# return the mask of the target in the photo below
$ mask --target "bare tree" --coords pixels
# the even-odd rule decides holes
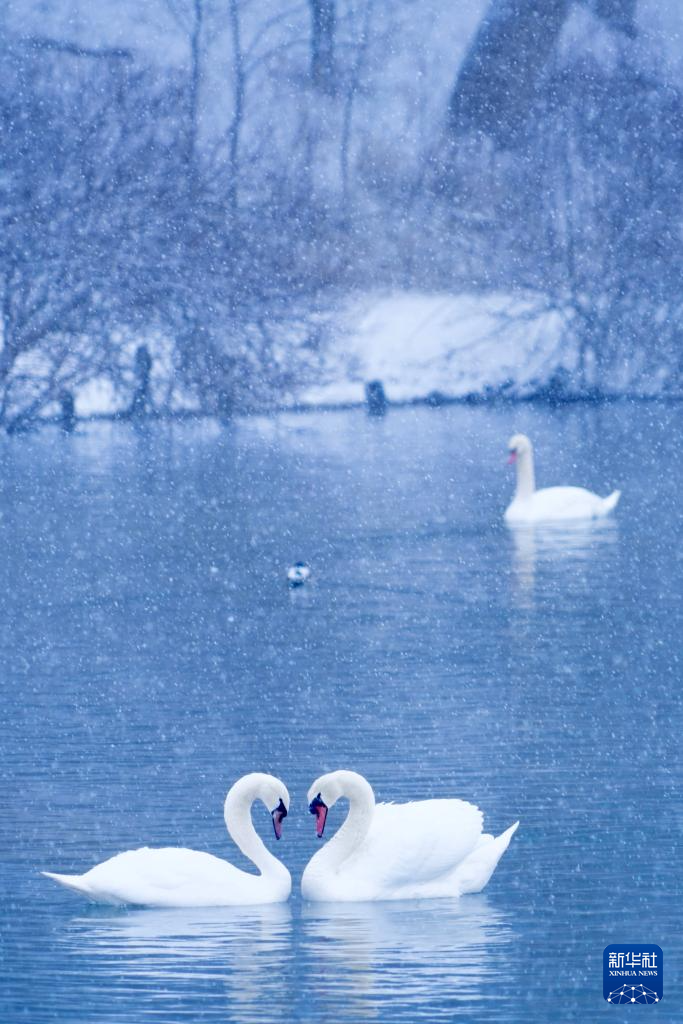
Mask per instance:
[[[143,296],[153,290],[153,273],[140,278],[140,254],[158,233],[153,213],[168,192],[168,153],[162,136],[170,128],[177,99],[175,89],[162,96],[144,75],[129,70],[124,77],[98,61],[96,67],[55,65],[20,49],[5,53],[0,109],[4,144],[1,160],[0,300],[2,304],[2,347],[0,351],[0,423],[29,418],[51,401],[65,382],[73,383],[104,372],[114,359],[111,333],[117,324],[152,318]],[[55,75],[60,77],[60,91],[52,88]]]
[[[206,0],[165,0],[165,4],[175,22],[187,37],[189,56],[189,78],[187,112],[187,131],[186,154],[191,186],[195,184],[197,172],[198,147],[200,120],[200,104],[203,73],[204,49],[203,30],[206,17]]]
[[[239,157],[240,139],[245,109],[246,79],[245,63],[241,37],[240,5],[238,0],[230,0],[228,9],[232,55],[233,112],[228,132],[228,168],[229,172],[228,195],[228,205],[231,211],[235,213],[238,203],[239,177]]]
[[[310,56],[311,78],[314,85],[323,92],[330,95],[334,94],[336,86],[335,55],[336,0],[309,0],[311,20]]]
[[[352,122],[355,99],[360,85],[369,46],[372,21],[376,0],[365,0],[353,61],[345,88],[340,143],[340,166],[342,189],[341,200],[343,211],[348,209],[350,197],[350,151],[352,135]]]
[[[487,285],[541,294],[564,319],[564,338],[558,354],[572,370],[562,386],[574,394],[589,395],[657,388],[680,389],[680,290],[675,269],[683,254],[680,239],[682,222],[677,185],[681,171],[680,136],[683,129],[683,96],[673,88],[663,89],[625,62],[611,75],[596,65],[567,67],[555,72],[532,108],[523,162],[501,153],[494,156],[487,174],[480,176],[483,189],[480,202],[490,204],[487,220],[479,225],[481,252],[488,255]]]

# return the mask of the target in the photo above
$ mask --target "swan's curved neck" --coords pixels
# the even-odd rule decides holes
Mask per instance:
[[[517,480],[515,498],[520,499],[525,499],[530,497],[535,491],[535,479],[534,468],[533,451],[530,447],[519,453],[516,460],[516,474]]]
[[[229,834],[242,853],[254,863],[262,875],[279,876],[288,875],[287,869],[267,848],[255,830],[251,815],[251,808],[254,801],[261,796],[258,785],[248,784],[242,786],[238,783],[231,789],[226,798],[224,809],[225,822]]]
[[[356,849],[365,838],[369,830],[373,817],[375,805],[374,793],[369,783],[360,776],[350,773],[339,773],[340,796],[348,798],[350,806],[346,819],[336,834],[316,856],[319,866],[327,871],[336,871]]]

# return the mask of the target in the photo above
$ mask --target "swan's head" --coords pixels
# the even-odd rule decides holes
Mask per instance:
[[[531,451],[531,443],[528,437],[523,434],[519,433],[512,436],[508,443],[509,458],[507,462],[511,463],[515,462],[519,456]]]
[[[322,795],[322,790],[309,801],[309,812],[316,815],[316,833],[319,839],[323,837],[327,814],[330,806],[325,800]]]
[[[245,804],[249,805],[258,798],[266,807],[271,815],[275,836],[279,840],[282,834],[282,822],[289,812],[290,800],[287,788],[280,780],[269,774],[256,772],[245,775],[233,785],[226,798],[226,817],[230,808]]]
[[[288,813],[288,808],[285,803],[283,798],[281,797],[276,807],[271,812],[271,814],[275,836],[278,841],[282,835],[282,822]]]
[[[258,794],[260,798],[270,812],[273,824],[274,834],[278,841],[282,835],[282,822],[288,814],[290,802],[288,790],[281,781],[271,776],[263,776],[264,782],[262,791]]]
[[[374,795],[368,782],[359,774],[349,771],[336,771],[319,777],[308,790],[309,812],[316,816],[316,833],[318,838],[322,838],[329,809],[342,797],[349,797],[360,796],[370,800],[374,805]]]

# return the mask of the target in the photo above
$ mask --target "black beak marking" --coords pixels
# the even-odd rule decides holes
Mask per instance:
[[[316,830],[319,840],[323,837],[326,822],[328,807],[321,798],[320,792],[309,805],[309,812],[316,815]]]
[[[281,825],[282,821],[289,814],[281,797],[279,803],[279,804],[271,813],[275,836],[278,841],[281,837],[282,832]]]

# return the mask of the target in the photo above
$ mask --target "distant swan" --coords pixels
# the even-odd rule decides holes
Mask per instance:
[[[532,443],[524,434],[516,434],[509,441],[509,462],[516,463],[517,484],[513,500],[505,512],[505,521],[516,523],[598,518],[608,515],[617,505],[621,492],[617,489],[605,498],[579,487],[563,486],[535,490],[535,481]]]
[[[322,839],[328,809],[340,798],[347,797],[350,803],[348,816],[336,835],[312,857],[303,874],[302,893],[306,899],[320,901],[362,901],[452,897],[478,892],[486,885],[518,826],[518,821],[496,838],[482,834],[483,813],[472,804],[456,799],[437,799],[401,804],[376,804],[371,785],[360,775],[351,771],[339,771],[319,777],[309,790],[310,812],[316,814],[316,834]]]
[[[81,875],[65,875],[41,872],[48,877],[96,902],[156,907],[199,907],[275,903],[287,900],[291,890],[291,877],[286,867],[269,852],[255,830],[251,818],[251,804],[258,798],[270,809],[276,838],[280,839],[283,820],[289,809],[289,794],[283,783],[268,774],[251,773],[238,780],[228,792],[224,806],[225,826],[241,852],[259,868],[260,874],[256,875],[240,870],[226,861],[206,853],[183,848],[141,848],[116,855]]]

